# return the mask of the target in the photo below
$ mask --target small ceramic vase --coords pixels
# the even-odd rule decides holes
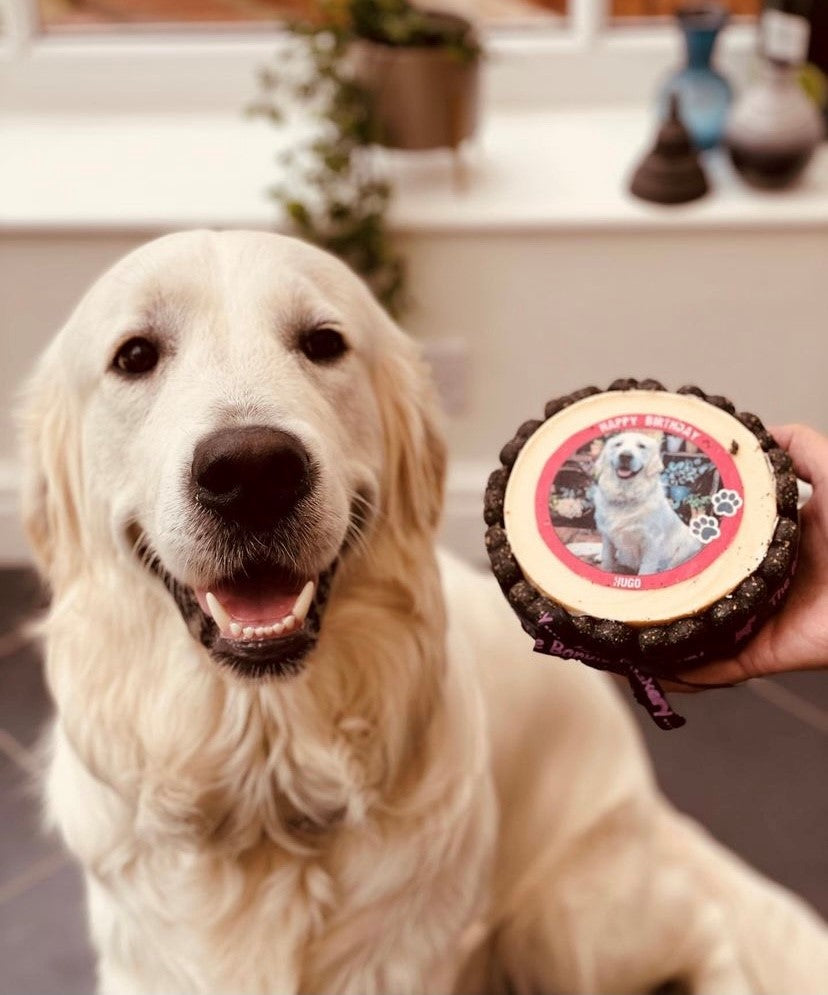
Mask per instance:
[[[708,193],[708,184],[696,150],[682,121],[679,97],[674,93],[670,99],[668,117],[660,127],[654,148],[649,152],[634,173],[630,186],[631,193],[643,200],[663,204],[679,204],[694,200]]]
[[[728,9],[717,3],[682,4],[676,11],[677,21],[684,35],[687,57],[687,65],[669,77],[662,89],[661,106],[665,108],[670,94],[676,93],[680,99],[683,120],[696,147],[701,150],[711,148],[720,142],[732,96],[732,90],[727,80],[711,66],[711,61],[716,40],[728,20]]]
[[[735,104],[727,122],[725,141],[735,167],[746,181],[758,187],[775,189],[787,186],[798,179],[824,135],[824,123],[817,107],[806,95],[798,83],[796,67],[768,60],[763,63],[760,79],[748,89]]]

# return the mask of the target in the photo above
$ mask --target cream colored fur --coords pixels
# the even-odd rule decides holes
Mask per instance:
[[[43,628],[48,680],[57,707],[46,790],[47,811],[84,870],[102,993],[257,993],[638,992],[677,976],[697,993],[824,992],[828,984],[828,953],[823,927],[802,903],[740,864],[660,799],[632,720],[607,679],[577,664],[535,657],[493,581],[433,552],[444,458],[416,352],[343,266],[292,240],[255,233],[187,233],[158,241],[127,258],[94,287],[46,354],[30,386],[25,414],[28,530],[54,598]],[[221,402],[245,406],[300,431],[324,463],[320,485],[328,498],[317,534],[337,538],[342,494],[353,481],[375,482],[379,514],[342,564],[309,666],[295,679],[251,682],[220,669],[189,634],[168,592],[136,558],[124,533],[138,519],[183,575],[196,577],[206,554],[187,533],[186,505],[174,487],[194,440],[218,419]],[[106,369],[114,345],[137,321],[134,300],[143,293],[160,299],[178,323],[175,362],[158,372],[156,387],[119,384]],[[334,307],[347,323],[355,353],[339,373],[306,372],[272,330],[301,299]],[[262,322],[264,286],[272,309]]]

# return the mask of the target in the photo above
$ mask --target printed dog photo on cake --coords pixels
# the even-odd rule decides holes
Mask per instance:
[[[722,506],[722,477],[714,462],[688,439],[668,433],[646,430],[597,435],[566,459],[554,477],[549,494],[549,516],[557,536],[570,553],[589,566],[614,574],[652,575],[674,569],[691,559],[720,534],[716,513]]]

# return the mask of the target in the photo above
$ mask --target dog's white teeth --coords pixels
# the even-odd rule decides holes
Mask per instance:
[[[296,624],[300,625],[304,622],[310,607],[313,597],[315,588],[315,584],[313,580],[309,580],[304,587],[298,597],[293,608],[292,614],[295,620]]]
[[[206,601],[211,614],[221,633],[226,632],[231,626],[231,621],[230,617],[219,601],[211,592],[207,592],[206,597]]]
[[[296,599],[292,612],[282,619],[266,625],[247,625],[233,620],[212,592],[206,594],[207,606],[213,618],[223,635],[238,639],[263,639],[277,637],[301,627],[308,613],[315,591],[315,582],[309,579]]]

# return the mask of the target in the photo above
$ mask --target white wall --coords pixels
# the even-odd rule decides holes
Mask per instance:
[[[424,337],[459,333],[471,343],[473,371],[469,412],[449,426],[453,451],[460,457],[495,462],[499,448],[523,419],[540,416],[546,399],[592,382],[603,386],[618,376],[654,376],[673,388],[694,381],[710,392],[727,394],[742,410],[753,410],[769,423],[800,419],[828,429],[828,399],[825,382],[828,353],[828,230],[794,229],[523,233],[406,239],[412,262],[412,283],[421,304],[408,323],[412,331]]]
[[[730,396],[742,409],[753,410],[770,423],[801,419],[828,430],[828,402],[825,385],[828,234],[822,229],[787,230],[776,228],[694,230],[498,232],[463,234],[408,234],[401,239],[409,258],[417,305],[407,323],[411,331],[427,340],[445,335],[460,336],[469,343],[470,376],[466,413],[449,419],[447,427],[455,465],[448,502],[450,528],[457,544],[473,553],[481,540],[479,488],[500,447],[522,420],[540,415],[547,398],[593,382],[601,386],[618,376],[656,376],[673,388],[688,381]],[[0,235],[0,560],[10,562],[25,554],[16,523],[13,397],[36,355],[60,325],[89,282],[110,263],[148,235],[43,234]]]

